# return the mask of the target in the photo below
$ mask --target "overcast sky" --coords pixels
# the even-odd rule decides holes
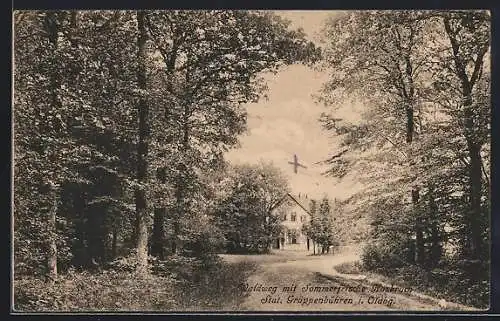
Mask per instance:
[[[327,75],[297,64],[285,68],[275,76],[268,77],[269,92],[268,99],[247,106],[248,114],[248,132],[240,137],[241,147],[231,151],[227,154],[227,158],[232,164],[247,163],[257,163],[261,161],[272,161],[276,167],[280,168],[288,178],[292,189],[295,194],[306,193],[311,197],[319,198],[326,194],[330,197],[345,198],[358,188],[358,184],[351,179],[339,182],[335,179],[325,177],[320,174],[328,168],[322,165],[315,164],[338,152],[338,146],[336,139],[322,129],[318,120],[321,113],[325,111],[325,107],[314,102],[312,95],[318,92],[323,82],[327,79]],[[280,11],[279,14],[292,21],[292,28],[302,27],[310,40],[318,42],[318,35],[326,18],[337,12],[333,11]],[[298,161],[308,168],[299,168],[296,175],[288,162],[293,160],[294,153],[298,156]]]

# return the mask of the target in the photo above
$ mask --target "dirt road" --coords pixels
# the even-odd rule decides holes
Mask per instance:
[[[255,273],[251,275],[244,287],[247,296],[239,308],[240,310],[253,311],[388,311],[393,310],[434,311],[442,309],[436,300],[427,300],[414,295],[409,288],[384,288],[371,283],[361,277],[338,274],[333,266],[358,259],[356,253],[348,253],[324,256],[309,256],[301,252],[281,251],[270,255],[228,255],[223,257],[230,262],[236,262],[244,260],[256,262],[258,267]]]

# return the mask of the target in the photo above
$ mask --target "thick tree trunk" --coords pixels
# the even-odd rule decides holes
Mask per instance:
[[[481,207],[482,185],[482,161],[480,153],[481,147],[477,142],[475,138],[475,130],[472,95],[472,86],[466,76],[462,81],[462,91],[464,95],[463,105],[464,111],[465,134],[469,159],[469,192],[470,208],[468,214],[467,220],[469,227],[469,247],[467,253],[472,260],[479,259],[483,244],[481,233],[481,223],[482,211]]]
[[[407,106],[406,109],[406,116],[407,120],[406,127],[406,142],[409,144],[411,144],[413,140],[414,130],[414,111],[412,107],[411,106]]]
[[[404,77],[408,80],[408,84],[402,86],[402,96],[406,103],[405,109],[406,117],[406,142],[409,146],[413,142],[415,133],[414,101],[414,96],[415,92],[413,80],[413,69],[409,54],[404,55],[405,64]],[[425,251],[423,240],[423,226],[421,217],[417,214],[415,221],[415,235],[416,239],[415,244],[415,263],[419,264],[424,262],[424,249]],[[411,197],[414,208],[416,208],[419,201],[419,188],[415,185],[411,191]],[[412,157],[410,154],[410,164],[413,164],[415,161]]]
[[[483,246],[481,226],[482,209],[481,208],[482,184],[482,161],[480,153],[481,147],[475,138],[475,130],[472,95],[472,85],[464,72],[462,82],[462,91],[464,96],[463,103],[464,113],[465,135],[467,146],[467,150],[469,158],[469,209],[467,217],[467,221],[469,233],[468,238],[468,247],[466,250],[468,257],[472,259],[479,259],[480,254]]]
[[[415,219],[415,257],[414,259],[416,264],[421,264],[425,261],[424,255],[425,247],[424,249],[423,234],[423,224],[422,219],[419,214],[415,212],[418,215]],[[411,145],[413,141],[414,131],[414,110],[412,106],[406,106],[406,115],[407,119],[406,126],[406,142]],[[411,198],[414,208],[416,208],[419,201],[419,195],[420,193],[418,187],[413,187],[411,191]]]
[[[147,270],[148,246],[148,218],[146,194],[147,174],[147,163],[149,132],[149,110],[145,94],[147,89],[146,78],[146,47],[147,35],[145,27],[145,12],[140,10],[137,14],[138,31],[139,33],[137,41],[138,52],[137,57],[138,61],[137,79],[137,83],[141,93],[138,104],[139,124],[139,138],[137,168],[137,178],[140,185],[135,192],[136,214],[136,239],[137,261],[137,272],[144,272]]]
[[[468,220],[470,228],[470,245],[469,252],[471,259],[478,259],[480,254],[483,249],[483,242],[481,234],[481,219],[483,214],[481,206],[482,186],[482,182],[480,146],[474,142],[472,138],[468,138],[467,141],[468,152],[470,160],[469,175],[470,210]],[[467,121],[472,122],[472,116]]]

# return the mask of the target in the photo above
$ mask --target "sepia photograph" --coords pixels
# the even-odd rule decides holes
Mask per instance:
[[[185,312],[191,313],[435,311],[474,312],[490,308],[491,220],[490,164],[491,126],[491,12],[484,10],[18,10],[12,13],[12,229],[11,313]]]

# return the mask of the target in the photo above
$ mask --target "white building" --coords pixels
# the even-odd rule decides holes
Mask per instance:
[[[309,200],[306,195],[299,195],[295,197],[288,193],[273,207],[272,214],[280,217],[282,222],[283,230],[282,235],[273,242],[272,248],[277,249],[312,251],[313,249],[313,242],[302,233],[302,226],[311,220],[311,215],[307,209]]]

